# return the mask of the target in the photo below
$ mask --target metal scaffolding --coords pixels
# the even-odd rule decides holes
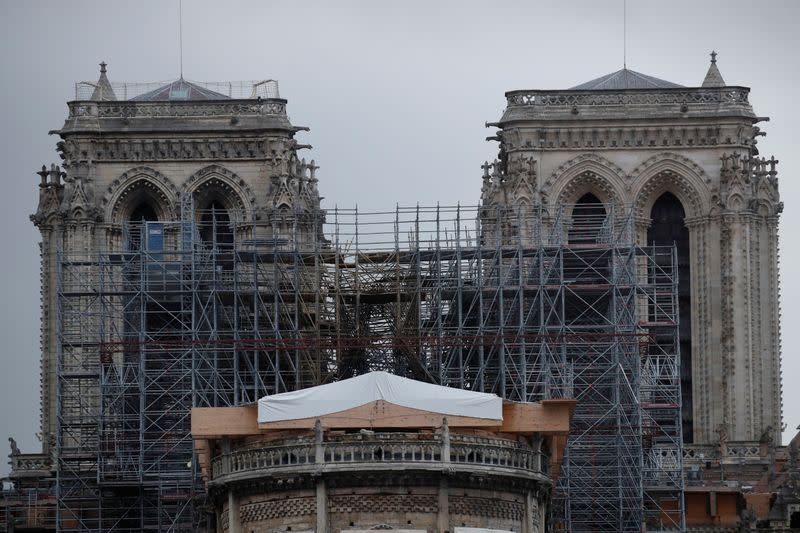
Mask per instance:
[[[683,516],[676,255],[674,247],[637,245],[633,210],[606,205],[587,213],[567,204],[549,211],[541,207],[417,207],[370,213],[337,209],[320,216],[284,211],[257,218],[253,213],[195,211],[186,201],[180,220],[130,223],[121,228],[118,249],[59,254],[58,289],[59,314],[57,475],[58,525],[62,531],[150,530],[193,531],[206,527],[208,515],[190,432],[190,408],[198,406],[230,406],[250,403],[265,395],[316,385],[379,369],[452,387],[491,392],[516,402],[572,397],[579,401],[554,499],[551,526],[570,531],[647,531],[681,529]]]

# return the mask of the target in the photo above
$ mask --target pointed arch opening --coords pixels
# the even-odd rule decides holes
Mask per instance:
[[[212,168],[212,173],[194,183],[194,187],[188,191],[192,196],[198,233],[203,245],[208,248],[223,254],[231,253],[236,239],[237,224],[246,218],[245,203],[241,195],[235,188],[231,180],[217,173]]]
[[[568,245],[563,252],[563,275],[565,283],[570,283],[576,280],[592,281],[600,287],[609,284],[610,268],[610,256],[607,248],[597,246],[602,240],[602,233],[607,217],[606,207],[594,192],[585,192],[572,207],[567,238]],[[564,320],[569,327],[587,330],[598,326],[602,327],[607,321],[607,315],[611,301],[607,290],[601,288],[596,290],[592,289],[578,289],[567,291],[564,297]]]
[[[591,244],[597,244],[607,215],[605,206],[595,194],[589,192],[582,195],[575,204],[572,210],[570,226],[568,232],[568,241],[570,245]]]
[[[675,245],[677,250],[678,299],[679,323],[679,342],[681,367],[682,427],[684,442],[693,442],[692,356],[692,329],[690,250],[689,230],[685,223],[686,212],[679,198],[670,192],[664,192],[655,200],[650,212],[650,224],[647,234],[647,245]]]
[[[217,270],[232,270],[234,250],[236,239],[237,221],[241,220],[241,199],[231,189],[221,182],[216,180],[206,183],[194,192],[194,204],[197,208],[195,215],[198,233],[202,246],[213,252],[213,257]]]
[[[201,240],[210,248],[219,251],[229,249],[233,244],[234,238],[231,217],[228,209],[222,202],[217,199],[213,199],[206,204],[199,212],[198,230]]]
[[[123,234],[126,248],[131,251],[138,251],[148,245],[148,223],[153,223],[162,219],[163,208],[160,204],[158,199],[147,187],[140,187],[135,189],[126,197],[125,202],[121,207],[126,228]]]

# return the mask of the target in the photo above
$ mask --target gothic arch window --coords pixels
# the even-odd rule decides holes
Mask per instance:
[[[131,250],[140,250],[144,241],[147,223],[165,220],[167,212],[164,199],[157,187],[145,180],[138,180],[123,190],[116,202],[113,209],[113,220],[123,225],[123,232],[124,246]]]
[[[647,233],[647,245],[675,245],[677,249],[678,263],[677,267],[678,281],[679,329],[679,340],[681,360],[682,412],[682,421],[683,437],[685,442],[693,442],[692,387],[692,358],[691,325],[692,324],[689,231],[685,224],[686,212],[680,200],[670,192],[664,192],[655,201],[650,212],[651,223]]]
[[[141,200],[133,206],[127,218],[126,238],[128,250],[140,250],[145,237],[147,222],[158,221],[158,216],[156,211],[149,201],[145,200]]]
[[[244,202],[236,191],[224,181],[212,178],[203,182],[192,191],[192,196],[196,210],[208,210],[213,203],[229,212],[229,214],[238,218],[242,218],[244,207]]]
[[[201,169],[187,179],[182,186],[182,194],[192,197],[194,210],[206,209],[215,201],[227,210],[232,220],[240,221],[245,220],[250,216],[255,202],[255,194],[244,180],[226,168],[215,164]]]
[[[123,190],[114,207],[114,216],[122,225],[123,245],[129,251],[139,252],[144,251],[146,255],[131,254],[131,267],[124,272],[124,281],[131,293],[135,293],[143,286],[149,287],[151,283],[164,283],[166,269],[157,262],[162,258],[165,247],[165,231],[163,222],[168,218],[165,201],[158,193],[159,189],[146,180],[139,180]],[[170,312],[173,302],[159,301],[154,297],[148,298],[138,295],[130,297],[125,306],[123,326],[126,336],[137,338],[143,335],[148,336],[176,327],[174,323],[176,315]],[[139,356],[138,349],[125,347],[124,358],[135,358]]]
[[[145,180],[139,180],[124,189],[116,201],[112,213],[114,222],[128,222],[142,220],[165,220],[167,211],[164,195],[154,186]]]
[[[581,196],[572,208],[568,233],[568,243],[572,245],[597,244],[601,237],[601,233],[607,215],[605,206],[597,196],[591,192],[587,192]]]
[[[143,204],[149,205],[155,213],[155,220],[165,221],[174,220],[176,216],[174,208],[178,194],[178,191],[167,177],[155,170],[148,167],[136,167],[125,172],[110,183],[103,197],[102,203],[105,220],[110,223],[119,225],[131,221],[134,210]]]
[[[564,281],[568,284],[580,279],[582,283],[595,283],[599,285],[607,284],[610,273],[608,251],[594,246],[602,241],[602,233],[607,216],[606,207],[596,195],[586,191],[573,206],[569,216],[568,237],[568,246],[563,249],[563,271]],[[605,315],[611,302],[607,291],[587,291],[578,289],[574,291],[566,291],[563,302],[564,308],[564,320],[570,327],[589,328],[605,323]]]
[[[218,200],[212,200],[198,211],[198,230],[201,240],[210,248],[216,250],[225,250],[230,248],[233,244],[234,239],[232,222],[229,210]]]
[[[231,186],[222,179],[213,177],[200,183],[192,192],[193,203],[196,209],[195,214],[198,235],[202,244],[205,248],[214,252],[213,259],[218,270],[232,270],[234,263],[234,244],[236,240],[237,224],[243,217],[243,203],[241,198]]]

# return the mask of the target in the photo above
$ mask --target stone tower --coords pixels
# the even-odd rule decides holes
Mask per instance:
[[[757,148],[757,138],[765,134],[757,125],[769,119],[757,116],[748,101],[749,88],[725,84],[712,51],[708,72],[700,87],[687,87],[624,69],[566,90],[525,90],[506,92],[507,108],[497,124],[498,160],[484,166],[482,205],[576,204],[575,210],[603,209],[607,203],[634,207],[638,240],[642,244],[676,244],[679,263],[679,291],[684,441],[707,445],[719,441],[780,442],[782,421],[781,404],[778,255],[778,221],[782,206],[779,197],[775,158],[763,159]]]
[[[277,83],[271,80],[239,87],[240,95],[235,95],[233,85],[221,84],[214,89],[181,78],[166,85],[145,90],[139,85],[112,85],[107,78],[106,64],[102,62],[98,82],[78,84],[64,127],[53,132],[61,137],[57,149],[63,163],[59,166],[42,167],[39,206],[31,219],[41,232],[42,323],[41,328],[41,428],[46,450],[51,449],[57,426],[56,359],[58,340],[56,275],[59,251],[71,254],[85,252],[88,258],[97,251],[129,248],[122,228],[126,223],[145,221],[176,221],[186,214],[181,209],[212,210],[213,216],[246,223],[258,234],[248,237],[273,239],[287,246],[310,247],[324,243],[321,226],[324,217],[317,188],[316,165],[299,157],[298,150],[311,146],[298,144],[293,136],[306,128],[293,126],[286,115],[286,101],[278,96]]]

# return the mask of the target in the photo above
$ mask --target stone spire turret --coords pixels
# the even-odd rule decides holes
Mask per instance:
[[[713,50],[710,55],[711,57],[711,63],[708,70],[701,87],[724,87],[726,84],[716,64],[716,59],[717,53]]]
[[[106,68],[107,64],[104,62],[100,62],[100,76],[95,86],[95,88],[90,98],[93,101],[116,101],[117,99],[106,74]]]

